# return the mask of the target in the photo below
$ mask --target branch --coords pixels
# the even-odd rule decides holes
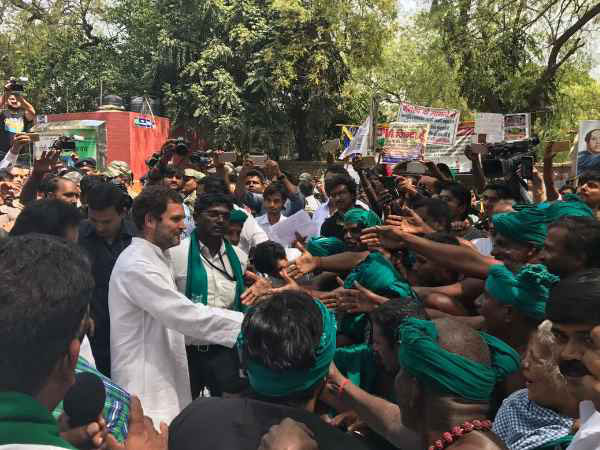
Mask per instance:
[[[561,49],[568,41],[575,34],[589,22],[595,18],[600,12],[600,3],[598,3],[591,8],[560,36],[556,40],[553,45],[548,61],[546,69],[542,78],[552,79],[558,68],[557,62]]]

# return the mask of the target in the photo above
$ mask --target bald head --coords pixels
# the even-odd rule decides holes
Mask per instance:
[[[476,330],[453,318],[442,318],[433,320],[438,331],[438,344],[444,349],[448,351],[462,356],[475,362],[491,366],[491,359],[489,347]]]

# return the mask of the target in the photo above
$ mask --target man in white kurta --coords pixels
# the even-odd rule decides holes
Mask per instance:
[[[164,233],[170,232],[161,229],[162,224],[183,228],[183,209],[174,196],[158,224],[154,225],[148,213],[142,226],[145,238],[134,238],[130,246],[119,256],[111,276],[109,288],[109,304],[111,323],[111,366],[113,379],[126,390],[140,397],[145,413],[157,424],[161,421],[168,423],[191,401],[190,386],[184,336],[191,336],[196,342],[234,347],[244,315],[239,312],[193,303],[177,290],[173,275],[171,261],[167,249],[179,243],[179,239],[173,240],[170,245],[165,245],[164,241],[155,243],[153,227]],[[135,216],[136,204],[148,203],[148,196],[160,197],[158,190],[166,188],[156,186],[148,188],[137,197],[133,207]],[[167,216],[170,211],[175,215],[171,221]]]

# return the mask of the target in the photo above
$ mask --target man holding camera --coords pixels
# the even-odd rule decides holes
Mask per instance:
[[[0,98],[0,152],[5,153],[11,148],[14,138],[17,133],[25,132],[31,128],[36,112],[33,106],[22,97],[22,92],[23,86],[18,83],[17,80],[12,79],[4,85],[4,93]]]

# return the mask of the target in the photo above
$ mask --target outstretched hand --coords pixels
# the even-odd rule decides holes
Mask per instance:
[[[312,255],[299,243],[296,246],[302,253],[294,262],[289,265],[287,269],[287,273],[291,278],[296,279],[317,269],[319,265],[319,258]]]
[[[371,248],[383,247],[387,249],[394,250],[400,249],[404,247],[404,239],[406,231],[400,226],[385,225],[383,226],[379,226],[368,228],[362,231],[361,236],[361,242]]]
[[[250,306],[256,304],[258,299],[263,296],[269,293],[272,288],[272,285],[270,281],[251,272],[246,272],[245,277],[255,282],[247,289],[243,292],[240,298],[243,305]]]

